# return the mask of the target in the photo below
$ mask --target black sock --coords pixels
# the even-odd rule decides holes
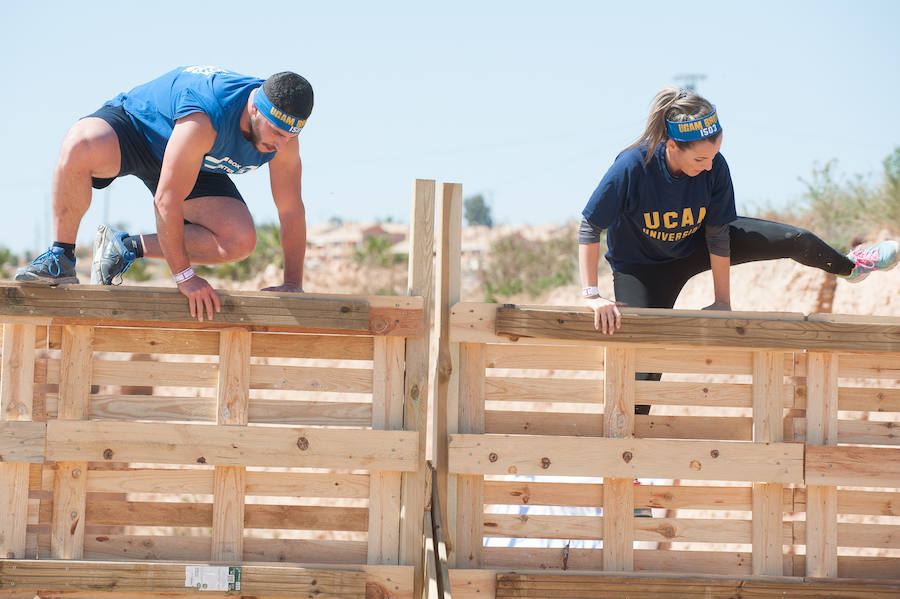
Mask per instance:
[[[65,256],[74,263],[76,259],[75,256],[75,244],[64,243],[56,241],[54,241],[51,247],[58,247],[63,248]]]
[[[133,252],[137,258],[143,258],[144,253],[140,235],[131,235],[124,238],[123,241],[125,248]]]

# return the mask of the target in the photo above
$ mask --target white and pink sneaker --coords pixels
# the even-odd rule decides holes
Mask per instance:
[[[854,283],[862,281],[869,273],[875,270],[889,270],[897,265],[900,246],[897,241],[887,240],[866,248],[860,245],[850,252],[847,257],[855,263],[853,270],[844,278],[849,282]]]

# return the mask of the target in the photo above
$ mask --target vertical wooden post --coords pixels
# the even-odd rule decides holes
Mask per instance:
[[[779,483],[753,483],[752,496],[753,503],[752,518],[752,573],[758,575],[783,575],[783,485]],[[753,412],[753,441],[757,443],[771,443],[783,441],[783,417],[784,353],[757,351],[753,354],[752,408]]]
[[[837,490],[835,486],[809,485],[807,489],[806,532],[806,575],[812,577],[838,577],[837,538]],[[809,352],[807,374],[807,445],[837,445],[838,382],[838,355],[828,352]]]
[[[479,475],[458,475],[456,479],[457,501],[455,555],[455,567],[460,568],[478,568],[482,567],[484,507],[483,495],[484,477]],[[459,408],[458,425],[460,433],[484,433],[485,401],[485,365],[484,344],[459,343]]]
[[[0,368],[0,420],[13,421],[33,421],[34,369],[36,325],[7,324],[3,324],[2,361]],[[16,558],[21,559],[25,557],[28,507],[29,474],[30,466],[26,463],[12,463],[2,462],[0,466],[0,558]]]
[[[51,529],[51,557],[55,559],[82,559],[84,547],[86,488],[88,470],[86,461],[58,461],[54,479],[54,499]],[[93,350],[93,328],[86,326],[64,326],[62,330],[61,357],[58,409],[58,420],[88,420],[89,408]]]
[[[439,187],[437,207],[435,322],[431,335],[436,336],[437,356],[434,383],[435,392],[433,409],[434,419],[433,459],[436,466],[434,485],[439,499],[438,504],[443,512],[441,522],[455,523],[455,516],[450,517],[448,461],[448,432],[458,432],[457,411],[451,416],[451,407],[458,411],[458,401],[450,401],[451,397],[458,397],[458,362],[459,344],[450,344],[450,307],[460,300],[460,267],[462,199],[462,185],[445,183]],[[452,484],[455,495],[455,479]]]
[[[633,571],[634,507],[634,482],[632,478],[615,478],[605,477],[603,483],[603,538],[602,569],[606,571]],[[635,350],[630,348],[612,347],[607,346],[605,353],[604,408],[604,436],[614,438],[626,438],[634,435],[635,370]]]
[[[427,332],[421,338],[406,338],[406,378],[404,384],[404,430],[418,431],[418,454],[415,472],[404,472],[401,477],[401,507],[400,564],[415,565],[415,597],[422,596],[424,568],[422,545],[425,504],[425,460],[427,437],[427,413],[429,353],[429,340]],[[408,295],[422,296],[424,300],[424,332],[431,329],[434,297],[433,287],[434,215],[435,183],[429,180],[416,180],[413,185],[408,286]]]
[[[217,425],[247,426],[249,418],[249,399],[251,332],[242,330],[224,330],[219,333],[219,363],[217,387]],[[211,562],[240,563],[243,557],[243,533],[246,475],[246,468],[242,466],[216,466],[214,480],[213,515]]]
[[[400,528],[401,508],[400,502],[401,478],[400,472],[372,471],[370,477],[368,543],[368,564],[399,565]],[[403,413],[405,354],[405,340],[401,337],[379,336],[374,338],[373,375],[372,430],[401,430],[403,426]]]

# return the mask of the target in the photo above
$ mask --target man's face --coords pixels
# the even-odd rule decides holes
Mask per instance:
[[[250,112],[249,129],[249,140],[258,151],[264,153],[276,152],[281,149],[284,145],[296,136],[280,129],[272,124],[253,105]]]

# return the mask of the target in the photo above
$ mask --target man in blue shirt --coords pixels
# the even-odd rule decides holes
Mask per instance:
[[[65,137],[54,175],[53,194],[54,242],[46,252],[17,272],[16,280],[49,284],[76,283],[74,247],[79,224],[91,201],[91,187],[102,189],[118,177],[132,174],[140,178],[154,195],[157,234],[131,235],[101,225],[94,243],[92,283],[112,285],[138,257],[166,259],[180,291],[188,298],[192,316],[211,319],[220,306],[218,297],[208,282],[193,273],[191,263],[216,264],[241,260],[251,253],[256,243],[255,227],[247,206],[228,174],[241,174],[268,163],[272,193],[279,215],[284,263],[284,284],[266,290],[301,292],[306,239],[305,209],[301,197],[301,163],[297,137],[313,108],[313,90],[304,77],[285,71],[263,80],[208,66],[180,67],[107,102],[98,111],[76,123]]]

